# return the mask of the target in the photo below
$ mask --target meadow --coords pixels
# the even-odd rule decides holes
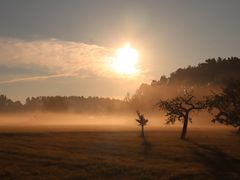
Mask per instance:
[[[187,140],[179,140],[180,130],[178,127],[168,128],[160,128],[157,130],[148,130],[146,127],[146,137],[144,140],[139,136],[140,132],[136,130],[105,130],[91,131],[78,129],[74,126],[67,129],[56,128],[58,127],[45,130],[41,129],[37,130],[31,129],[18,131],[10,130],[1,130],[0,137],[0,179],[240,179],[240,136],[233,129],[223,128],[189,128],[188,136]]]

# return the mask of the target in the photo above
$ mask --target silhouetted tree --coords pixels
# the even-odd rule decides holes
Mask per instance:
[[[152,80],[151,85],[152,86],[156,86],[167,85],[168,83],[168,78],[164,75],[161,76],[159,81],[155,80]]]
[[[215,123],[218,122],[227,125],[231,125],[237,128],[239,128],[238,129],[240,133],[240,81],[231,81],[226,88],[224,88],[222,93],[220,94],[215,94],[214,96],[210,97],[208,101],[209,105],[209,110],[213,115],[214,114],[214,117],[211,121]],[[213,114],[215,109],[216,111],[217,109],[217,113]]]
[[[136,111],[136,112],[138,116],[140,118],[135,120],[139,123],[139,126],[141,126],[141,137],[144,138],[145,137],[144,132],[144,126],[146,126],[148,121],[148,119],[146,119],[142,113],[141,115],[139,111]]]
[[[189,121],[192,122],[192,120],[189,116],[189,113],[195,110],[199,110],[198,111],[206,107],[206,103],[203,101],[197,101],[195,97],[190,93],[187,91],[186,90],[183,96],[179,96],[170,100],[159,100],[161,101],[157,103],[157,106],[161,109],[166,111],[167,112],[166,114],[167,118],[166,120],[166,124],[173,124],[177,121],[176,120],[183,122],[183,126],[181,135],[181,139],[185,139],[187,130],[188,123]]]
[[[22,110],[23,105],[22,105],[20,101],[17,101],[15,102],[8,98],[7,97],[6,95],[0,95],[0,112],[11,112],[15,111],[14,112]]]
[[[166,85],[168,80],[166,76],[164,75],[163,74],[160,78],[160,84],[162,85]]]

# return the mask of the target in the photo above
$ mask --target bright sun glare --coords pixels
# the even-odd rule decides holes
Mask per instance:
[[[137,64],[139,57],[137,50],[131,47],[131,46],[128,42],[124,47],[117,49],[116,54],[116,58],[114,59],[113,66],[114,70],[118,73],[128,75],[132,75],[137,73]]]

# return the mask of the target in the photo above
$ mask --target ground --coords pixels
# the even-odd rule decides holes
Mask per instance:
[[[184,141],[179,139],[180,129],[164,129],[156,131],[146,131],[146,139],[142,140],[139,136],[140,132],[136,131],[106,131],[90,132],[84,131],[46,132],[4,132],[0,133],[0,179],[240,179],[240,136],[233,130],[190,129],[188,133],[188,139]]]

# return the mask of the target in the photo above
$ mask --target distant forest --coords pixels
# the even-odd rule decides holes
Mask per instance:
[[[206,62],[200,63],[196,66],[189,66],[186,68],[178,68],[175,72],[171,73],[169,77],[161,76],[159,80],[152,80],[151,84],[141,84],[141,85],[133,96],[127,99],[130,99],[129,103],[136,109],[153,111],[153,106],[161,99],[170,99],[179,95],[183,94],[185,90],[193,90],[194,95],[198,98],[220,92],[230,81],[240,80],[240,59],[237,57],[223,58],[219,58],[215,59],[215,58],[204,60]]]
[[[129,94],[122,100],[108,98],[96,97],[70,96],[71,97],[61,96],[52,96],[28,97],[24,103],[17,101],[13,101],[4,95],[0,95],[0,112],[48,111],[89,112],[95,113],[100,112],[106,113],[123,112],[127,112],[138,109],[143,110],[152,110],[154,104],[160,99],[169,98],[181,94],[184,89],[193,89],[196,96],[208,95],[211,91],[217,91],[228,82],[232,80],[240,80],[240,59],[236,57],[224,58],[218,58],[206,59],[205,62],[201,63],[196,66],[189,66],[186,68],[180,68],[168,76],[170,77],[161,76],[159,80],[154,80],[149,84],[142,84],[132,96]]]
[[[169,75],[171,76],[167,78],[165,75],[161,76],[160,80],[153,80],[151,86],[158,85],[167,85],[165,84],[172,85],[178,84],[185,85],[183,84],[192,85],[216,85],[225,84],[230,80],[236,80],[240,79],[240,60],[238,57],[222,58],[220,57],[216,59],[214,58],[205,60],[205,62],[204,63],[200,63],[196,66],[189,66],[186,68],[180,68],[178,69],[174,72]]]
[[[97,97],[88,97],[86,98],[82,96],[81,97],[75,96],[65,97],[67,96],[52,96],[28,97],[26,100],[24,104],[23,104],[19,101],[15,101],[15,102],[10,99],[9,99],[4,95],[0,95],[0,112],[18,112],[33,111],[37,111],[66,112],[73,112],[96,113],[100,113],[98,112],[107,113],[111,113],[124,111],[125,112],[129,110],[128,105],[129,104],[124,101],[116,99],[105,98]]]

